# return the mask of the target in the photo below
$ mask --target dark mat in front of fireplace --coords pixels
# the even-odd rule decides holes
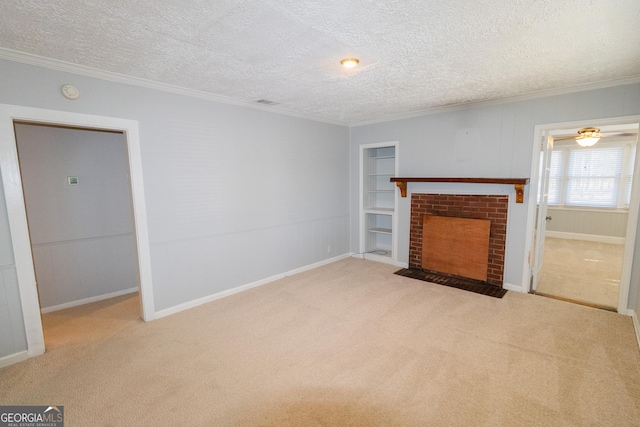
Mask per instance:
[[[397,270],[394,274],[423,281],[429,282],[468,291],[497,298],[502,298],[508,291],[495,285],[492,285],[482,281],[454,276],[427,270],[412,268]]]

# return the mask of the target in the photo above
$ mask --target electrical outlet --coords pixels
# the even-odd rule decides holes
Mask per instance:
[[[333,246],[329,245],[327,247],[327,253],[331,253],[332,251],[332,247]]]

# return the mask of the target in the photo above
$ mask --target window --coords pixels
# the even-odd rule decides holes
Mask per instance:
[[[548,205],[578,207],[623,208],[628,207],[630,200],[636,144],[609,144],[586,148],[576,146],[572,144],[556,147],[552,152],[550,167]],[[540,168],[542,174],[542,154],[541,152]],[[538,203],[541,196],[539,190]]]
[[[620,186],[623,149],[616,147],[609,148],[593,148],[578,150],[569,150],[569,161],[566,178],[567,193],[564,201],[566,205],[573,206],[617,207],[618,186]]]

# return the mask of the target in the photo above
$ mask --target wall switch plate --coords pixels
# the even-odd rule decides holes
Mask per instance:
[[[72,176],[68,177],[68,185],[78,185],[79,181],[78,182],[78,177],[70,177]]]

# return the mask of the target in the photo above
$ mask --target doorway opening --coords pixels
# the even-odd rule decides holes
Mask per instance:
[[[10,362],[14,363],[43,353],[45,349],[39,298],[26,213],[22,178],[20,169],[14,124],[21,123],[68,128],[76,128],[119,133],[126,139],[126,158],[128,162],[129,188],[133,214],[133,225],[132,232],[135,245],[134,256],[137,269],[137,285],[139,289],[142,318],[145,321],[153,320],[155,315],[151,277],[150,248],[148,236],[146,211],[139,138],[137,121],[59,111],[0,104],[0,166],[6,204],[6,211],[11,241],[11,247],[14,263],[16,289],[12,289],[19,297],[23,325],[12,326],[14,335],[22,335],[26,345],[26,351],[17,348],[15,354],[11,356]],[[81,185],[80,177],[70,173],[65,179],[65,185]]]
[[[634,117],[542,126],[536,128],[537,139],[542,143],[534,149],[534,163],[539,174],[533,173],[530,200],[535,200],[535,225],[532,238],[530,292],[545,296],[626,314],[638,212],[638,164],[637,160],[638,118]],[[602,137],[594,147],[579,146],[575,137],[580,129],[595,125],[600,128]]]
[[[14,122],[14,128],[37,285],[46,345],[50,347],[55,342],[69,339],[55,340],[61,333],[57,325],[67,326],[75,321],[72,313],[88,314],[83,310],[65,310],[69,308],[138,292],[138,272],[133,224],[133,212],[125,136],[123,132]],[[84,321],[85,325],[98,325],[94,322]],[[136,313],[140,314],[139,304]]]

